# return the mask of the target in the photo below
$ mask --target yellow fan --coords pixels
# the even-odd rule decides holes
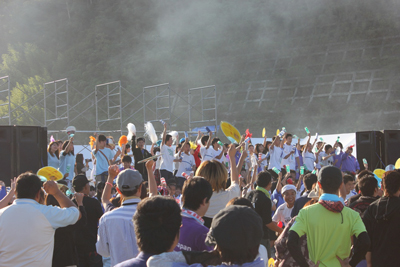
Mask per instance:
[[[241,138],[240,132],[231,124],[227,122],[223,121],[221,121],[220,125],[222,131],[229,140],[233,143],[239,143]]]
[[[268,267],[274,267],[275,266],[275,262],[274,258],[270,258],[268,261]]]
[[[395,165],[395,169],[400,169],[400,158],[396,161]]]
[[[375,169],[373,172],[377,177],[382,179],[383,175],[385,172],[385,170],[381,169]]]
[[[279,135],[280,131],[281,130],[277,129],[276,135]]]
[[[264,138],[266,133],[266,129],[264,128],[263,127],[262,136]]]
[[[38,170],[37,174],[38,176],[42,176],[46,178],[48,180],[52,180],[57,181],[62,179],[63,178],[63,174],[58,170],[55,168],[50,166],[46,166]]]

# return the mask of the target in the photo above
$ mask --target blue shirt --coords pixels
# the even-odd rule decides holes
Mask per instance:
[[[96,160],[96,175],[99,175],[105,172],[108,172],[108,166],[109,168],[108,160],[112,160],[113,158],[113,154],[111,150],[112,149],[106,148],[102,148],[104,149],[100,149],[96,152],[95,150],[92,151],[95,156]]]
[[[146,267],[146,263],[147,261],[153,254],[146,253],[140,252],[138,256],[135,258],[128,260],[127,260],[116,265],[114,266],[117,267]]]
[[[53,167],[57,169],[59,168],[59,160],[55,154],[54,155],[53,157],[48,151],[48,164],[46,165]]]
[[[333,158],[334,163],[337,159],[337,163],[334,166],[340,169],[341,169],[342,161],[342,159],[343,153],[342,149],[338,155],[335,154]]]
[[[276,203],[276,208],[277,208],[284,203],[286,202],[284,200],[282,194],[275,189],[272,194],[271,197],[271,201],[275,203]],[[272,211],[272,215],[274,215],[275,211]],[[274,201],[275,200],[277,201]]]
[[[67,179],[70,180],[72,180],[74,175],[75,157],[74,155],[70,154],[64,154],[65,150],[61,151],[59,170],[64,176],[68,173],[70,174]]]

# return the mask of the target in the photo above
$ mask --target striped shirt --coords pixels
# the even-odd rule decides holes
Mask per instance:
[[[126,199],[122,204],[122,206],[104,214],[100,219],[97,242],[96,244],[97,252],[104,257],[111,257],[111,266],[112,266],[137,256],[139,252],[136,242],[136,238],[132,218],[137,209],[137,205],[140,201],[140,198]]]

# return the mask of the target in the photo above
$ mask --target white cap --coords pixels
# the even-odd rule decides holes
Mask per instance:
[[[291,184],[286,184],[288,185],[285,185],[282,189],[281,193],[283,194],[287,191],[289,190],[293,190],[296,191],[296,187],[295,186]]]

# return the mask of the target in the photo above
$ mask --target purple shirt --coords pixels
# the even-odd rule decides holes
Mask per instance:
[[[182,216],[182,225],[180,229],[180,235],[178,244],[173,251],[205,251],[203,250],[211,251],[215,248],[207,246],[206,247],[205,242],[206,236],[209,230],[208,228],[196,221],[196,219]]]
[[[343,153],[342,158],[342,171],[345,172],[355,172],[360,169],[359,163],[355,157],[346,153]]]
[[[147,260],[154,254],[151,254],[140,252],[136,258],[133,258],[120,263],[114,266],[117,267],[144,267],[148,266],[146,264]]]
[[[339,154],[340,155],[336,155],[336,153],[333,157],[333,158],[334,163],[337,159],[337,163],[334,166],[340,169],[341,169],[342,161],[342,157],[344,153],[342,150],[341,150]]]

